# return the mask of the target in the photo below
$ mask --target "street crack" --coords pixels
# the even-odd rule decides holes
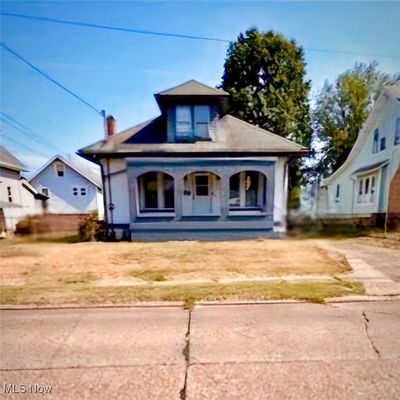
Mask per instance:
[[[363,316],[364,322],[366,335],[375,353],[376,353],[379,359],[381,356],[380,352],[376,345],[375,346],[374,342],[369,333],[369,320],[364,310],[362,314]]]
[[[187,331],[185,337],[185,344],[184,348],[182,352],[185,359],[186,364],[185,373],[184,385],[180,392],[180,396],[181,400],[185,400],[186,398],[187,381],[189,364],[190,364],[190,340],[191,322],[192,310],[189,310],[188,326]]]

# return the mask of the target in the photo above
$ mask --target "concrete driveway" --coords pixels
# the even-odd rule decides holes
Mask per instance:
[[[340,303],[320,305],[302,303],[225,306],[198,306],[192,312],[170,307],[68,309],[58,310],[10,310],[1,312],[1,398],[27,399],[256,399],[400,399],[400,300],[362,303]],[[51,394],[29,393],[47,385],[51,386]],[[4,393],[21,389],[28,391],[24,395]]]

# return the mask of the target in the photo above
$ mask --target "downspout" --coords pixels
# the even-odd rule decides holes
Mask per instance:
[[[107,176],[108,186],[109,202],[108,209],[110,212],[110,223],[112,227],[111,230],[111,237],[114,238],[115,234],[114,228],[113,225],[113,215],[114,205],[112,201],[112,192],[111,187],[110,172],[110,168],[109,159],[107,159]]]

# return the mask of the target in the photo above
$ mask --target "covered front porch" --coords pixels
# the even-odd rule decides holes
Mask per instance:
[[[171,237],[199,237],[203,234],[207,235],[218,232],[246,232],[259,235],[263,232],[272,231],[273,226],[275,161],[268,159],[195,159],[142,158],[128,160],[128,174],[130,206],[130,231],[133,236],[137,233],[159,236],[168,233],[181,233]]]

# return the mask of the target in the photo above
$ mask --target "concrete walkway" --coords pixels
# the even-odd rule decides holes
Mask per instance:
[[[47,310],[1,310],[1,374],[0,398],[21,399],[174,399],[252,399],[400,399],[400,301],[379,301],[381,302],[337,303],[322,305],[302,303],[223,306],[200,306],[191,311],[173,307],[154,308],[149,307]],[[51,394],[9,393],[12,389],[20,390],[22,384],[25,389],[51,387]]]
[[[387,296],[400,295],[400,282],[397,278],[400,274],[400,250],[388,249],[358,243],[354,244],[350,241],[319,241],[318,244],[322,247],[331,250],[338,251],[344,255],[354,271],[350,274],[345,274],[338,277],[358,280],[362,282],[365,288],[366,295],[373,296]]]

